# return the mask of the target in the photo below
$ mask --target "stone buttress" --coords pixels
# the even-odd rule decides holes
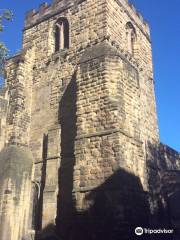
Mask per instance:
[[[0,92],[0,161],[3,169],[7,169],[6,177],[1,172],[0,219],[2,240],[11,240],[14,232],[14,240],[29,239],[86,239],[93,240],[97,239],[118,240],[120,235],[122,240],[135,239],[134,228],[138,226],[147,227],[162,221],[158,216],[168,216],[167,207],[172,194],[177,198],[177,183],[179,179],[179,154],[160,144],[157,120],[152,61],[152,53],[149,27],[142,17],[127,0],[54,0],[50,6],[46,3],[41,4],[38,11],[34,10],[30,11],[26,14],[23,36],[22,50],[18,54],[7,60],[5,88]],[[173,212],[171,225],[179,226],[176,217]],[[17,221],[17,228],[12,227],[12,221]],[[171,179],[170,186],[167,179]],[[170,191],[171,187],[175,190]],[[162,207],[163,211],[158,210]]]

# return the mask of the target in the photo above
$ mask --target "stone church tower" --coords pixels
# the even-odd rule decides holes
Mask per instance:
[[[171,217],[167,210],[168,198],[172,192],[177,192],[177,186],[180,181],[179,166],[179,153],[160,143],[159,138],[154,90],[151,44],[149,27],[140,14],[125,0],[54,0],[51,5],[42,4],[38,11],[33,10],[27,13],[24,26],[22,51],[8,60],[6,64],[6,79],[4,88],[0,92],[0,211],[0,240],[58,239],[73,240],[79,239],[96,240],[104,239],[111,240],[125,240],[135,239],[134,230],[137,226],[149,227],[160,222],[158,215],[167,220]],[[172,223],[178,228],[171,213]]]

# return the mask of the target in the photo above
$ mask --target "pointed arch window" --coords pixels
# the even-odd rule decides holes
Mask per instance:
[[[55,52],[60,51],[60,50],[69,48],[69,23],[67,19],[65,18],[61,18],[56,22],[55,27]]]
[[[128,22],[126,25],[126,30],[127,44],[127,48],[128,52],[129,52],[134,55],[135,46],[136,40],[136,31],[134,27],[131,22]]]

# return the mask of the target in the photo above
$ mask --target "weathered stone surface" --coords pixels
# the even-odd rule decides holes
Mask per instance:
[[[7,61],[5,88],[0,91],[0,150],[4,153],[8,145],[17,145],[11,149],[24,146],[30,149],[33,156],[30,161],[22,154],[18,159],[17,166],[10,175],[13,181],[18,178],[22,184],[30,184],[26,187],[18,189],[15,183],[13,189],[26,195],[26,203],[22,202],[21,206],[14,211],[21,212],[17,219],[19,226],[23,220],[23,209],[31,209],[31,214],[25,217],[32,223],[26,226],[20,236],[29,240],[35,235],[35,239],[56,239],[60,237],[64,239],[92,240],[99,239],[116,240],[135,239],[134,228],[138,226],[150,227],[150,222],[157,226],[167,224],[168,217],[167,208],[171,189],[178,189],[179,154],[160,144],[155,101],[151,46],[149,27],[140,14],[125,0],[63,0],[55,1],[50,5],[43,3],[38,11],[34,10],[27,13],[23,35],[23,50]],[[7,221],[14,221],[16,215],[10,216],[12,207],[8,211],[9,217],[2,221],[4,232],[9,232],[9,236],[3,236],[4,240],[20,240],[14,233],[20,231],[11,226]],[[6,166],[10,159],[17,156],[13,149],[11,156],[1,158],[1,165]],[[173,208],[171,225],[177,227]],[[33,162],[33,179],[30,183],[30,167]],[[13,206],[11,196],[3,193],[8,199],[9,206]],[[2,180],[2,191],[9,191]],[[165,217],[165,222],[158,218],[158,214]],[[28,168],[28,180],[23,180]],[[176,194],[175,203],[180,195]],[[6,174],[2,172],[0,178]],[[9,180],[6,184],[12,184]],[[0,217],[4,216],[0,211]],[[0,200],[4,201],[1,195]]]
[[[26,148],[14,146],[10,146],[3,149],[0,154],[0,167],[1,165],[0,174],[0,192],[1,196],[0,201],[0,239],[4,240],[8,240],[21,238],[31,229],[31,223],[30,219],[32,215],[32,211],[31,200],[32,197],[31,192],[32,184],[31,182],[32,178],[32,174],[33,158],[31,152]]]

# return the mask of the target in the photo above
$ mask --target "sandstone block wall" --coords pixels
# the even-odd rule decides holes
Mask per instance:
[[[148,203],[148,193],[157,194],[159,190],[161,179],[159,172],[159,167],[163,171],[171,166],[175,167],[173,159],[179,159],[173,154],[167,152],[164,148],[159,156],[159,138],[154,91],[150,30],[140,14],[126,0],[67,0],[55,1],[50,5],[43,3],[38,11],[32,10],[26,16],[23,36],[22,51],[7,61],[6,68],[6,80],[7,96],[0,99],[0,104],[7,104],[7,108],[0,116],[1,121],[0,126],[4,133],[0,137],[0,149],[5,143],[29,147],[33,155],[34,171],[32,193],[33,197],[32,212],[32,224],[38,239],[50,229],[54,231],[56,226],[59,232],[54,233],[66,238],[91,239],[93,235],[98,239],[118,239],[119,234],[127,238],[126,229],[131,236],[131,230],[137,222],[145,224],[151,214]],[[58,20],[66,18],[69,22],[69,48],[55,52],[55,26]],[[136,37],[132,51],[129,51],[127,36],[127,23],[131,24]],[[103,218],[103,211],[108,212],[103,226],[99,224]],[[112,223],[107,232],[102,230],[107,228],[109,218]],[[91,222],[95,216],[95,225]],[[136,216],[130,220],[128,216]]]
[[[81,201],[85,201],[81,190],[89,192],[103,183],[120,168],[141,179],[142,191],[148,188],[147,181],[145,150],[146,137],[158,141],[156,118],[153,118],[154,123],[147,122],[147,126],[153,126],[148,136],[146,127],[143,122],[147,118],[142,111],[150,112],[156,116],[154,104],[149,110],[148,94],[154,97],[153,88],[153,81],[149,81],[150,87],[144,84],[144,75],[152,76],[152,69],[141,69],[148,64],[144,64],[145,56],[149,56],[149,62],[151,67],[151,48],[149,40],[149,31],[148,27],[132,8],[124,1],[57,1],[50,6],[41,5],[39,12],[31,11],[26,18],[23,39],[23,52],[8,61],[7,66],[7,85],[9,89],[9,110],[7,119],[8,125],[7,140],[11,143],[28,145],[32,151],[35,163],[35,177],[34,181],[40,184],[41,188],[42,214],[42,223],[43,227],[55,221],[56,215],[61,218],[72,214],[74,206],[72,203],[73,195],[76,200],[77,209],[86,210]],[[66,17],[69,23],[70,48],[54,53],[54,25],[60,17]],[[127,52],[126,43],[125,26],[130,20],[137,30],[137,50],[134,56]],[[61,214],[61,204],[65,210]],[[142,110],[142,98],[145,105]],[[64,184],[69,181],[68,187]],[[60,206],[56,206],[59,201]],[[41,225],[40,221],[37,226]]]
[[[0,190],[0,239],[5,240],[16,240],[23,239],[23,237],[28,236],[30,239],[30,232],[32,224],[32,219],[31,221],[32,214],[31,201],[32,195],[31,195],[33,171],[32,172],[33,159],[31,154],[29,150],[25,148],[21,147],[13,146],[8,146],[3,149],[0,154],[0,163],[1,167],[0,174],[0,183],[1,181]]]
[[[164,215],[167,215],[167,220],[168,218],[169,223],[175,230],[178,236],[179,236],[180,232],[180,226],[179,222],[180,216],[179,205],[180,191],[179,187],[180,179],[180,154],[176,151],[168,146],[161,143],[159,147],[159,156],[158,161],[160,180],[160,194],[163,200],[164,208]]]
[[[120,49],[131,59],[139,65],[139,77],[140,91],[141,117],[140,119],[142,128],[141,131],[142,138],[155,143],[158,141],[158,130],[157,121],[156,106],[154,94],[153,72],[152,63],[152,53],[150,37],[150,32],[148,24],[144,21],[141,15],[131,6],[127,5],[127,1],[119,0],[115,1],[113,0],[107,1],[108,23],[107,33],[110,39],[111,43],[116,46]],[[132,23],[135,29],[136,35],[136,39],[134,48],[134,55],[129,54],[128,50],[127,31],[126,27],[125,27],[128,22]]]
[[[159,147],[159,159],[158,157],[159,162],[159,166],[161,170],[164,170],[175,171],[180,169],[180,154],[175,150],[168,146],[161,143]]]

